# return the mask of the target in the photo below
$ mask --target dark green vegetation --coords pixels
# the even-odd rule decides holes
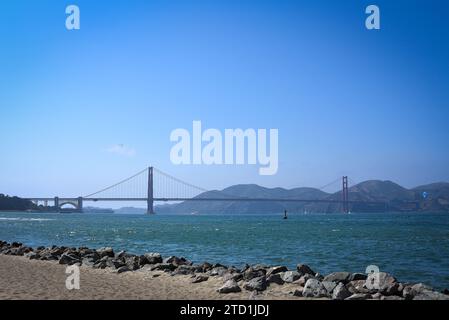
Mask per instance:
[[[5,196],[4,194],[0,194],[0,210],[7,211],[20,211],[33,210],[37,210],[39,209],[33,202],[16,197]]]
[[[349,188],[349,201],[377,202],[379,203],[350,203],[350,210],[354,212],[408,212],[412,211],[423,212],[449,212],[449,183],[437,183],[421,186],[411,189],[407,189],[391,181],[369,180]],[[234,213],[278,213],[287,210],[291,212],[313,212],[336,213],[342,211],[342,205],[338,203],[277,202],[233,201],[187,201],[178,204],[164,205],[157,208],[157,213],[215,213],[219,214]],[[315,188],[297,188],[293,189],[273,188],[267,188],[252,184],[247,185],[235,185],[220,191],[211,191],[200,194],[197,198],[231,198],[235,197],[248,198],[271,198],[317,200],[342,200],[341,191],[334,193],[327,193]]]

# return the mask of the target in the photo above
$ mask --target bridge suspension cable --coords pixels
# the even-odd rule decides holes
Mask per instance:
[[[148,197],[149,183],[149,169],[147,168],[131,176],[112,185],[90,194],[82,198],[105,198],[110,199],[114,198],[125,199],[144,199]],[[208,190],[181,180],[158,169],[152,168],[153,172],[152,177],[152,182],[153,198],[158,199],[166,199],[170,198],[175,199],[185,199],[192,198]]]
[[[124,191],[122,187],[123,187],[124,184],[130,184],[130,182],[134,182],[136,182],[132,180],[138,180],[135,178],[141,178],[143,177],[146,172],[147,174],[148,169],[147,168],[131,176],[112,185],[100,190],[85,196],[83,197],[86,198],[90,198],[97,197],[100,195],[106,198],[110,198],[118,195],[114,192],[120,191]],[[138,187],[134,184],[133,186],[132,184],[130,189],[133,189],[133,193],[137,191],[138,194],[139,192],[139,195],[135,194],[130,197],[138,197],[141,195],[143,198],[145,195],[145,193],[142,193],[142,190],[136,191]],[[123,194],[121,194],[121,197],[123,197]],[[110,195],[112,192],[113,196]],[[140,184],[142,184],[140,180]]]

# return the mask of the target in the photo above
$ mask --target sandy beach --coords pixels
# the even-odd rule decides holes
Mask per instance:
[[[233,299],[250,299],[251,292],[244,290],[238,293],[220,294],[215,290],[224,284],[221,277],[210,277],[208,281],[194,284],[191,283],[191,276],[181,275],[172,276],[165,272],[144,270],[119,274],[109,269],[95,269],[84,266],[80,266],[80,290],[67,290],[65,286],[66,276],[65,271],[67,267],[56,262],[30,260],[21,256],[12,256],[0,255],[0,299],[20,299],[67,300],[137,299],[163,300],[168,299],[182,300],[187,299],[211,299],[215,300],[222,299],[226,300]],[[293,291],[297,286],[290,284],[280,285],[272,284],[269,289],[257,295],[257,299],[306,299],[292,296],[289,292]]]

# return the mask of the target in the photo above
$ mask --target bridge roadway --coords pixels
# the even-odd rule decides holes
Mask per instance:
[[[343,200],[315,199],[305,199],[283,198],[158,198],[154,197],[153,201],[161,202],[165,202],[196,201],[222,201],[263,202],[293,202],[316,203],[342,203]],[[148,201],[148,198],[83,198],[81,197],[71,198],[62,197],[58,199],[61,202],[74,202],[80,199],[83,201],[91,201],[95,202],[102,201],[106,201],[110,202],[115,201]],[[370,204],[383,204],[386,202],[376,201],[365,201],[349,200],[348,203],[357,204],[357,203]],[[42,197],[40,198],[25,198],[26,200],[35,201],[54,201],[55,198],[48,198]]]

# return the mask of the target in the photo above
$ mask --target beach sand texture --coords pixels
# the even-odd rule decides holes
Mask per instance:
[[[157,300],[194,300],[199,299],[224,300],[235,299],[248,300],[252,293],[244,289],[238,293],[221,294],[216,291],[223,283],[222,277],[209,277],[208,281],[192,284],[190,276],[180,275],[172,276],[165,272],[144,270],[119,274],[107,269],[95,269],[83,266],[80,267],[80,290],[67,290],[65,284],[68,276],[65,272],[66,266],[53,262],[34,260],[29,260],[25,257],[0,255],[0,299],[65,300],[96,300],[111,299],[116,300],[120,299]],[[278,285],[273,283],[268,289],[255,297],[259,299],[268,299],[272,300],[283,299],[303,299],[290,294],[297,286],[290,284]]]

